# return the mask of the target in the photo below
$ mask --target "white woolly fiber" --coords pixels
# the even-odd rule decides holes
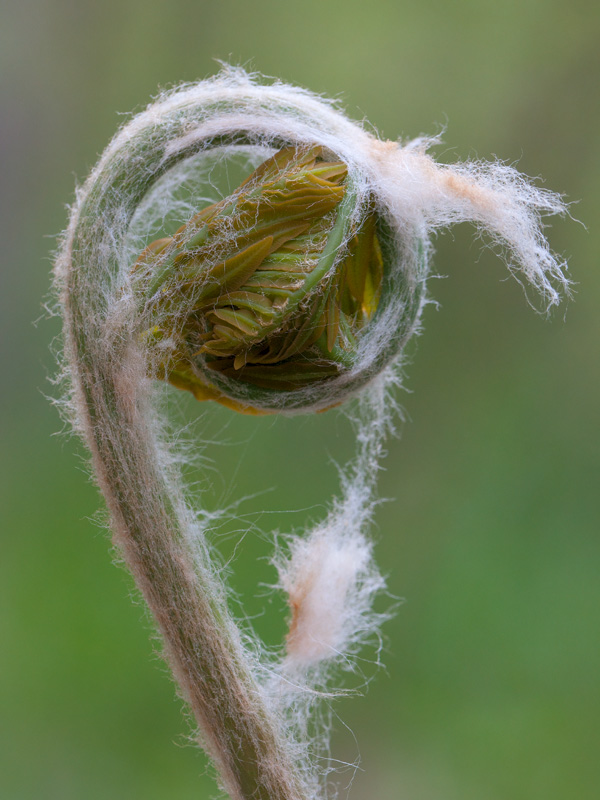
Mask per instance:
[[[371,558],[371,547],[363,537],[343,535],[333,537],[326,529],[312,534],[310,538],[295,540],[291,545],[292,556],[281,571],[281,586],[287,593],[292,611],[292,619],[287,640],[287,662],[294,666],[310,666],[345,652],[357,628],[356,619],[370,609],[370,598],[383,584],[379,577],[365,581]],[[365,595],[365,602],[357,604],[360,593]],[[362,593],[358,590],[362,580]]]

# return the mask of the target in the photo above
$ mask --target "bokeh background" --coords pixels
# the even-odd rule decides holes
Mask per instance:
[[[575,201],[573,220],[555,221],[549,234],[554,248],[569,257],[576,295],[549,319],[534,313],[498,258],[474,241],[472,228],[460,226],[437,240],[436,270],[446,279],[432,280],[429,289],[441,306],[425,313],[425,333],[410,349],[401,437],[390,441],[376,522],[377,552],[393,594],[406,600],[385,630],[384,670],[365,661],[346,687],[370,681],[366,694],[337,701],[333,756],[340,760],[339,790],[357,800],[376,797],[406,800],[592,800],[600,782],[598,411],[600,152],[600,13],[594,0],[405,0],[207,2],[203,0],[4,0],[0,12],[1,391],[0,730],[0,796],[9,800],[165,800],[215,796],[216,788],[202,754],[188,743],[189,728],[151,637],[151,628],[126,572],[115,566],[108,535],[95,515],[102,504],[87,474],[82,448],[66,434],[46,395],[53,395],[51,345],[60,323],[45,316],[52,252],[75,189],[129,110],[143,107],[159,87],[212,75],[222,58],[342,99],[352,117],[367,117],[388,139],[446,130],[436,156],[443,160],[497,155]],[[339,412],[295,420],[247,419],[181,398],[180,408],[204,446],[205,476],[193,475],[206,506],[216,508],[248,496],[238,509],[241,518],[214,535],[244,612],[270,645],[282,638],[285,609],[264,587],[276,577],[268,561],[272,530],[288,531],[322,515],[337,486],[336,466],[352,453],[352,430]],[[360,758],[360,770],[340,768]]]

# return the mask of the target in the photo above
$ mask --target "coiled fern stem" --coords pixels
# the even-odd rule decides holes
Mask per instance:
[[[552,305],[559,295],[548,278],[567,284],[541,233],[539,215],[565,210],[558,197],[530,185],[502,164],[439,166],[425,153],[426,141],[405,147],[376,139],[328,103],[294,86],[260,84],[240,70],[226,71],[217,78],[173,91],[130,121],[116,136],[77,195],[56,263],[56,283],[64,318],[64,355],[72,420],[91,452],[93,469],[110,512],[114,539],[156,621],[173,674],[198,723],[203,744],[215,762],[224,788],[234,800],[311,800],[319,793],[318,780],[298,756],[299,748],[271,700],[256,664],[228,610],[225,592],[166,450],[153,404],[153,377],[248,413],[319,411],[336,405],[366,388],[365,418],[358,425],[358,458],[345,477],[344,494],[325,521],[295,549],[281,576],[295,612],[285,668],[311,670],[318,661],[338,655],[362,636],[372,594],[383,584],[370,565],[371,543],[364,537],[373,507],[372,492],[389,415],[382,386],[396,382],[393,366],[417,326],[424,301],[431,231],[469,219],[503,241],[523,272]],[[260,146],[270,156],[232,197],[201,211],[170,237],[150,244],[133,264],[127,262],[126,238],[133,215],[157,181],[179,162],[212,149]],[[322,587],[338,593],[325,604],[318,594]]]

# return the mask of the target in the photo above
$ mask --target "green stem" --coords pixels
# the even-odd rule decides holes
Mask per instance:
[[[279,726],[252,671],[237,628],[228,611],[223,588],[211,564],[206,546],[193,554],[188,543],[191,512],[187,511],[179,490],[160,464],[160,449],[146,414],[150,404],[146,396],[143,357],[136,349],[135,319],[115,310],[119,249],[135,208],[153,182],[189,150],[169,159],[164,158],[166,139],[182,134],[205,110],[189,107],[172,111],[168,119],[153,118],[129,136],[118,136],[83,189],[83,199],[74,211],[57,265],[64,309],[65,352],[68,358],[79,422],[92,453],[94,469],[112,517],[114,537],[156,621],[172,671],[199,724],[203,742],[218,767],[224,787],[235,800],[307,800],[308,794]]]

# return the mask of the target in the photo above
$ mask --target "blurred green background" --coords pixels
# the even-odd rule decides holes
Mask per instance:
[[[548,232],[554,248],[569,257],[577,295],[549,319],[531,312],[521,289],[491,252],[481,249],[468,225],[438,239],[435,268],[446,280],[431,280],[430,290],[442,307],[426,309],[424,335],[411,346],[400,440],[392,439],[380,482],[382,503],[376,521],[377,552],[393,594],[407,599],[385,631],[385,670],[363,662],[360,669],[371,682],[366,695],[338,701],[333,757],[362,767],[342,770],[336,779],[343,796],[351,780],[353,799],[450,800],[592,800],[600,786],[599,588],[598,407],[600,152],[600,13],[594,0],[461,0],[389,0],[287,3],[186,0],[5,0],[0,11],[1,231],[0,358],[3,379],[1,425],[0,698],[0,796],[9,800],[186,799],[216,795],[204,757],[186,739],[190,730],[150,635],[151,627],[124,569],[115,568],[107,534],[95,516],[101,502],[86,473],[82,448],[67,435],[45,395],[56,392],[46,378],[55,370],[49,346],[60,324],[43,316],[55,236],[66,224],[65,206],[122,119],[119,113],[142,107],[160,87],[213,74],[219,57],[342,99],[352,117],[367,118],[389,139],[446,129],[440,160],[497,155],[579,202],[572,211],[587,227],[559,219]],[[198,489],[210,508],[253,495],[238,508],[242,519],[216,536],[244,611],[271,645],[282,637],[284,609],[263,587],[276,577],[268,563],[270,530],[290,530],[322,515],[337,486],[336,466],[352,453],[351,428],[340,413],[290,420],[243,418],[181,398],[178,405],[200,438],[218,442],[204,448],[207,469]]]

